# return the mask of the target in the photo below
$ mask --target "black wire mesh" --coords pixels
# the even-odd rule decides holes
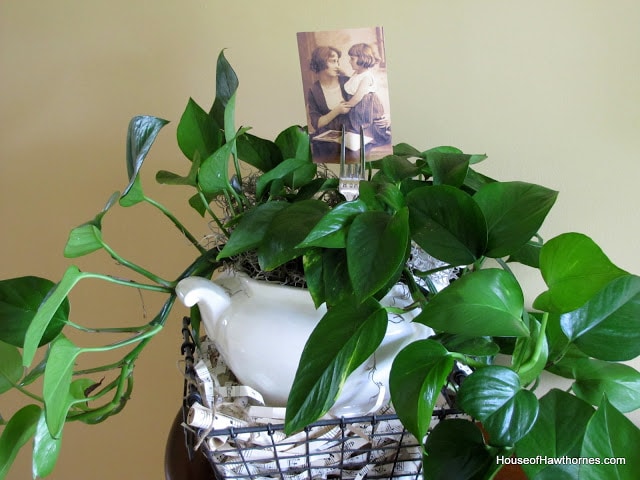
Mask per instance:
[[[287,437],[282,424],[272,424],[220,429],[203,432],[185,426],[185,441],[190,457],[195,453],[195,447],[202,435],[201,449],[207,457],[217,479],[250,479],[279,478],[284,480],[349,479],[420,479],[422,471],[422,449],[419,441],[404,428],[395,413],[344,418],[320,420],[306,427],[303,432]],[[185,425],[189,408],[195,403],[201,403],[201,397],[195,384],[194,353],[196,347],[189,326],[189,318],[185,317],[182,330],[184,341],[180,350],[184,357],[186,378],[184,387],[183,420]],[[460,413],[455,407],[455,397],[450,390],[442,390],[448,408],[435,408],[432,423]],[[459,372],[452,372],[451,380],[459,385],[464,375]],[[216,441],[220,443],[214,448],[208,447]]]

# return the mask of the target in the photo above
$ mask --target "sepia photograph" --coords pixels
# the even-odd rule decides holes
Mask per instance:
[[[381,158],[392,153],[390,105],[383,31],[382,27],[362,28],[312,32],[298,32],[297,37],[308,129],[310,134],[313,159],[319,163],[339,163],[344,128],[346,162],[359,161],[361,145],[364,145],[364,154],[367,161]]]

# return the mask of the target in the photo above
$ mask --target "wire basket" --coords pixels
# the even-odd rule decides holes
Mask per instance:
[[[194,404],[200,404],[203,399],[193,380],[196,374],[194,364],[195,343],[191,334],[189,318],[184,318],[182,331],[184,339],[181,350],[185,360],[186,379],[184,389],[183,416],[187,447],[190,457],[195,454],[196,448],[202,450],[208,459],[217,479],[255,479],[278,478],[284,480],[355,479],[420,479],[422,471],[422,450],[420,442],[404,428],[395,413],[378,413],[366,416],[320,420],[311,424],[297,434],[285,436],[283,424],[255,425],[203,430],[187,427],[187,417]],[[461,415],[455,408],[455,396],[447,390],[442,392],[447,406],[434,409],[432,427],[442,419]],[[450,381],[458,385],[465,375],[462,371],[453,371]]]

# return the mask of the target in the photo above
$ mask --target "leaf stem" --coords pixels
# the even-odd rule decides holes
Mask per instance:
[[[94,328],[85,327],[74,322],[70,320],[66,320],[66,324],[73,328],[86,333],[126,333],[139,332],[145,329],[146,325],[141,326],[127,327],[116,327]]]
[[[515,275],[511,269],[507,264],[502,258],[495,258],[496,261],[501,267],[502,268],[512,276],[515,277]]]
[[[449,355],[455,359],[467,365],[472,368],[482,368],[487,366],[487,364],[483,362],[477,360],[467,355],[457,352],[453,351],[449,351]]]
[[[140,289],[163,293],[169,293],[173,292],[174,283],[163,280],[158,278],[156,283],[161,285],[154,285],[144,284],[134,281],[120,278],[109,275],[91,272],[83,272],[83,276],[87,278],[96,278],[117,284]],[[128,267],[133,269],[137,271],[134,267]],[[121,261],[116,258],[117,261]]]
[[[548,318],[548,312],[544,312],[541,320],[540,331],[536,340],[535,347],[531,355],[527,361],[521,365],[517,372],[522,375],[530,370],[535,367],[536,363],[537,363],[542,352],[543,347],[546,334],[546,329]]]
[[[211,216],[218,227],[227,238],[229,237],[229,232],[225,229],[217,215],[212,211],[208,203],[204,194],[200,188],[198,188],[198,194],[207,212]]]
[[[19,384],[18,384],[11,382],[12,387],[14,388],[23,394],[39,402],[44,403],[44,399],[41,397],[34,394]]]
[[[125,347],[134,343],[140,342],[155,335],[163,328],[163,324],[150,324],[146,332],[143,332],[139,334],[124,340],[110,344],[102,346],[94,347],[89,347],[81,348],[82,352],[103,352],[113,350],[117,348]]]
[[[144,196],[144,200],[161,211],[180,231],[189,241],[192,244],[199,250],[202,255],[206,250],[179,220],[165,207],[161,204],[150,197]]]
[[[413,272],[409,270],[409,268],[405,266],[403,270],[404,272],[404,277],[408,283],[408,287],[413,299],[421,304],[427,304],[427,298],[417,284],[413,276]]]
[[[110,255],[113,258],[119,263],[136,272],[154,282],[165,287],[170,288],[174,285],[171,282],[167,281],[143,268],[125,259],[118,254],[110,247],[106,243],[102,242],[103,247]]]

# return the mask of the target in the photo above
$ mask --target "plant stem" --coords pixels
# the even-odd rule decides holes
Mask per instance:
[[[34,394],[25,388],[18,384],[11,382],[11,386],[20,392],[29,397],[41,403],[44,403],[44,399]]]
[[[130,287],[162,293],[169,293],[173,292],[173,283],[160,279],[160,285],[155,285],[143,284],[130,280],[123,279],[109,275],[90,272],[84,272],[84,276],[87,278],[98,278],[113,283]]]
[[[121,411],[130,396],[133,386],[133,379],[132,374],[136,359],[151,339],[163,326],[158,325],[151,334],[141,339],[139,344],[126,355],[122,362],[121,371],[117,381],[117,388],[113,398],[110,402],[98,408],[92,410],[68,417],[67,420],[72,420],[85,421],[88,423],[98,423],[115,414]],[[140,340],[138,336],[136,340]],[[109,389],[113,388],[109,386]]]
[[[92,368],[75,371],[72,373],[77,376],[80,375],[86,375],[90,374],[103,372],[115,369],[115,368],[119,368],[122,366],[123,360],[118,361],[107,365],[103,365],[99,367]]]
[[[121,348],[141,341],[152,337],[156,334],[163,328],[163,324],[154,324],[149,326],[148,330],[137,335],[121,341],[107,345],[95,347],[87,347],[82,349],[83,352],[103,352],[113,350],[117,348]]]
[[[102,245],[105,250],[109,253],[111,257],[121,264],[145,277],[158,284],[165,287],[169,288],[174,287],[172,283],[165,280],[141,267],[125,259],[116,253],[113,249],[103,242]]]
[[[523,364],[522,364],[518,370],[518,373],[522,374],[526,372],[535,367],[536,363],[537,363],[542,352],[543,347],[546,336],[546,329],[548,318],[548,312],[544,312],[541,320],[540,331],[536,340],[535,347],[531,355],[527,361]]]
[[[420,289],[415,280],[411,271],[405,266],[403,270],[404,274],[404,277],[408,283],[408,287],[413,299],[421,304],[427,304],[427,299]]]
[[[482,368],[487,366],[487,364],[483,362],[474,359],[464,354],[457,352],[450,351],[449,353],[454,359],[459,361],[473,368]]]
[[[211,209],[208,203],[204,194],[200,188],[198,188],[198,195],[202,202],[205,209],[211,216],[218,227],[227,238],[229,237],[229,232],[225,229],[220,220]]]
[[[515,277],[514,273],[513,272],[504,260],[500,258],[495,258],[496,262],[507,272],[512,276]]]
[[[189,241],[192,244],[199,250],[201,254],[206,252],[206,250],[174,215],[160,203],[146,196],[144,196],[145,201],[157,208],[174,224]]]
[[[86,333],[130,333],[143,331],[146,327],[146,325],[131,327],[116,327],[94,328],[85,327],[81,325],[75,323],[68,319],[65,323],[71,327]]]

